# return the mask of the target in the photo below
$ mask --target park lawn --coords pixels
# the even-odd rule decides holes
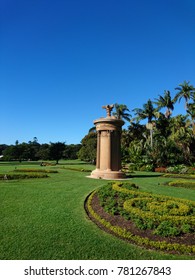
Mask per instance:
[[[70,170],[64,168],[69,166],[72,167],[92,170],[94,166],[86,165],[79,161],[73,162],[68,162],[62,161],[59,165],[44,167],[40,167],[40,163],[23,163],[19,164],[15,163],[0,163],[0,173],[12,171],[16,168],[44,168],[58,170],[58,173],[51,173],[49,178],[37,179],[13,180],[0,180],[0,259],[15,260],[34,259],[38,260],[43,259],[59,260],[64,259],[75,260],[120,259],[118,260],[127,259],[192,259],[192,256],[174,255],[144,249],[121,240],[103,231],[88,219],[84,209],[84,203],[87,196],[91,191],[106,184],[108,181],[92,179],[85,177],[91,173]],[[163,185],[163,183],[171,180],[157,176],[153,173],[142,173],[134,173],[131,180],[139,185],[141,190],[171,196],[195,200],[195,191],[190,189],[178,188]]]

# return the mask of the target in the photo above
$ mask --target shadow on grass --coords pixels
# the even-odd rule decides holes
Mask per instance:
[[[149,178],[156,177],[160,177],[163,175],[161,174],[129,174],[128,173],[127,178]]]
[[[72,166],[77,165],[81,165],[92,164],[90,163],[78,162],[72,163],[74,162],[70,163],[72,162],[68,163],[69,162],[65,163],[58,163],[58,165],[74,165]]]

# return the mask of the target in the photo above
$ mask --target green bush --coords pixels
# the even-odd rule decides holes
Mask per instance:
[[[167,168],[166,171],[168,173],[185,174],[187,173],[189,168],[182,164],[181,165],[177,165],[173,166]]]
[[[152,164],[147,164],[142,166],[138,169],[141,171],[145,171],[150,172],[154,171],[154,165]]]
[[[176,236],[180,234],[180,230],[169,221],[164,221],[162,222],[158,225],[158,227],[152,232],[155,234],[166,237],[169,236]]]
[[[129,166],[129,172],[133,172],[139,170],[140,168],[140,164],[132,163],[130,163]]]

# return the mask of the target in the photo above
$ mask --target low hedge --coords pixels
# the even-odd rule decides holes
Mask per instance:
[[[48,178],[49,176],[47,174],[43,173],[33,173],[27,174],[29,173],[24,174],[26,173],[17,174],[13,173],[12,174],[8,173],[10,174],[0,174],[0,179],[5,180],[14,180],[25,179],[40,178]]]
[[[57,170],[43,169],[39,168],[41,169],[26,168],[22,168],[24,169],[15,169],[14,172],[28,172],[37,173],[35,172],[42,173],[58,173],[58,172]]]
[[[169,186],[178,187],[188,188],[191,189],[195,189],[195,182],[191,181],[192,182],[186,181],[176,180],[178,181],[173,181],[168,183]]]
[[[193,174],[172,174],[167,173],[162,175],[164,176],[162,177],[173,178],[178,178],[191,179],[195,179],[195,175]]]

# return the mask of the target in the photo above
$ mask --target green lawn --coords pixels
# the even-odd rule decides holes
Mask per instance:
[[[49,173],[49,178],[37,179],[13,180],[0,180],[0,259],[54,259],[67,259],[71,260],[76,259],[138,259],[192,259],[192,257],[167,254],[155,251],[147,250],[125,242],[102,231],[87,218],[84,208],[84,202],[87,195],[93,190],[107,183],[107,181],[91,179],[86,177],[89,173],[70,170],[66,167],[72,167],[80,169],[93,169],[94,166],[86,165],[78,161],[72,162],[61,161],[59,165],[53,166],[41,167],[39,163],[0,163],[0,173],[7,173],[15,170],[15,168],[34,168],[58,170],[58,173]],[[155,193],[188,199],[195,200],[195,191],[191,189],[170,187],[162,185],[165,181],[172,181],[175,179],[162,178],[153,173],[142,173],[135,173],[131,180],[139,185],[142,190]]]

